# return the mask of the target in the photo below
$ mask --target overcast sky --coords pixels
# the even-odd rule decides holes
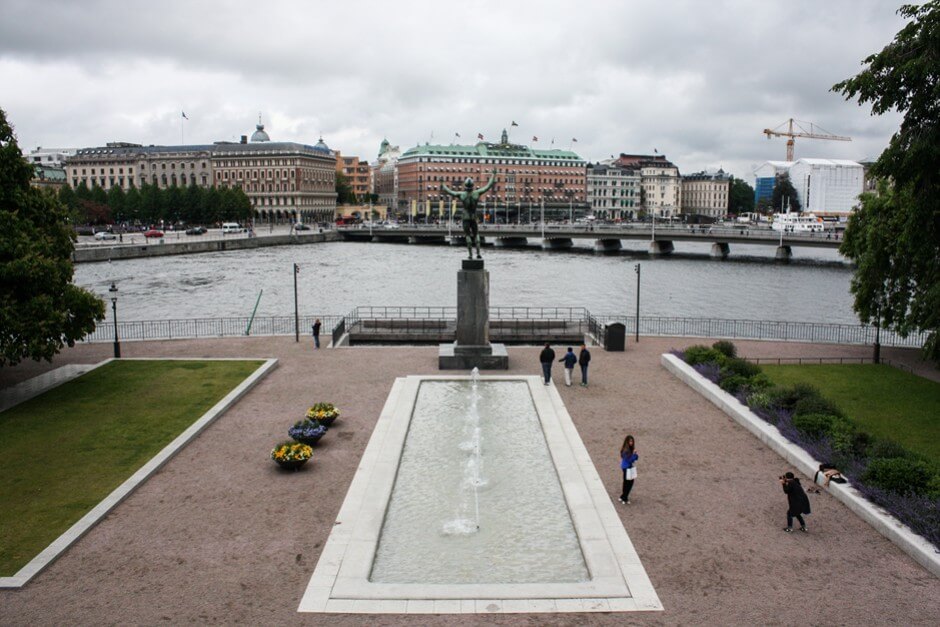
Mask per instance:
[[[904,24],[895,13],[899,2],[869,0],[709,1],[638,1],[356,2],[54,1],[0,0],[0,101],[25,152],[36,147],[87,147],[118,140],[146,144],[179,144],[184,110],[185,143],[210,143],[252,133],[260,111],[272,140],[315,143],[321,135],[331,148],[374,161],[383,137],[404,150],[419,143],[475,142],[478,132],[494,142],[506,126],[514,142],[543,147],[570,148],[592,162],[619,153],[663,153],[685,173],[720,167],[747,179],[754,164],[785,157],[785,138],[766,139],[761,129],[776,127],[791,117],[815,123],[832,134],[852,136],[853,142],[796,139],[796,156],[860,159],[879,155],[900,121],[897,115],[870,117],[870,110],[829,91],[831,85],[862,70],[862,59],[884,47]]]

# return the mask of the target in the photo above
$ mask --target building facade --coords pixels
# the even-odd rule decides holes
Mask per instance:
[[[641,176],[638,168],[628,168],[599,163],[587,166],[586,177],[587,202],[594,215],[598,218],[608,220],[635,220],[640,207]]]
[[[440,212],[441,207],[450,207],[452,199],[440,189],[443,184],[454,190],[462,189],[466,178],[472,179],[475,188],[485,185],[495,168],[496,183],[480,202],[495,209],[494,213],[508,220],[510,216],[520,216],[526,206],[531,213],[533,206],[545,207],[546,217],[554,219],[566,218],[576,210],[582,215],[586,208],[586,162],[573,152],[560,150],[537,150],[524,146],[510,143],[504,129],[500,143],[479,142],[474,145],[420,145],[407,150],[398,161],[398,213],[417,212],[421,214]]]
[[[613,164],[622,167],[638,168],[641,176],[641,209],[652,215],[663,217],[673,217],[679,213],[681,205],[681,185],[678,167],[671,162],[663,155],[642,155],[621,153],[619,157],[614,160]]]
[[[359,202],[365,202],[371,192],[371,170],[367,161],[362,161],[356,156],[342,156],[339,151],[336,151],[336,171],[345,175],[351,190]]]
[[[772,199],[773,191],[778,176],[788,172],[793,163],[788,161],[767,161],[753,170],[755,197],[755,207],[761,199]]]
[[[377,195],[379,204],[393,210],[398,205],[398,177],[397,162],[401,155],[400,148],[389,143],[386,138],[381,144],[376,163],[372,168],[372,193]]]
[[[844,218],[855,209],[859,201],[859,196],[864,190],[864,167],[855,161],[843,160],[804,158],[795,161],[789,169],[790,180],[796,190],[804,212],[811,212],[819,216],[832,216]]]
[[[704,171],[683,176],[681,180],[681,212],[685,215],[695,215],[704,216],[715,219],[722,219],[726,217],[728,212],[731,177],[720,168],[717,172],[708,172]]]
[[[313,146],[289,142],[271,142],[260,122],[250,141],[243,135],[241,142],[218,142],[208,145],[168,146],[152,146],[115,142],[102,147],[80,149],[65,162],[67,183],[74,188],[82,184],[107,190],[117,185],[126,190],[148,184],[163,188],[194,185],[205,188],[213,186],[239,187],[246,193],[258,217],[266,218],[291,216],[311,221],[331,221],[336,205],[335,178],[335,156],[322,140]]]
[[[62,168],[66,159],[76,153],[77,149],[71,148],[46,148],[38,147],[27,155],[26,158],[32,165],[40,165],[58,168]]]

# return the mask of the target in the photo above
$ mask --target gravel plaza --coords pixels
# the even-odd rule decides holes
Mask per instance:
[[[775,478],[788,469],[783,460],[659,365],[661,353],[704,341],[685,338],[645,338],[618,354],[594,347],[590,387],[557,388],[663,605],[663,612],[640,613],[445,615],[303,615],[296,611],[395,378],[413,374],[437,375],[437,347],[360,347],[315,351],[308,337],[297,345],[290,336],[237,339],[127,342],[121,347],[128,357],[212,357],[277,358],[278,367],[64,554],[20,590],[0,591],[0,624],[126,624],[180,623],[329,624],[831,624],[866,623],[935,624],[940,612],[940,581],[827,494],[813,494],[808,535],[781,532],[787,502]],[[344,415],[315,449],[314,459],[298,473],[281,472],[267,457],[271,448],[314,401],[333,401]],[[870,357],[870,347],[736,341],[744,357]],[[0,372],[1,389],[62,365],[98,362],[111,356],[110,343],[68,348],[50,364],[27,363]],[[620,486],[618,446],[628,432],[636,436],[640,472],[628,507],[615,502]],[[510,376],[538,373],[538,347],[509,347]],[[919,374],[937,381],[940,375],[910,350],[885,349],[882,357],[911,366]],[[553,370],[556,386],[563,377],[558,363]]]

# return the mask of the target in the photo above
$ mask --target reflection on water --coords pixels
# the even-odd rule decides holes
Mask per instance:
[[[597,314],[634,313],[636,298],[635,263],[642,264],[641,315],[783,320],[857,324],[849,291],[851,272],[835,251],[794,248],[794,264],[774,264],[772,246],[732,246],[732,258],[722,261],[708,258],[708,244],[683,243],[672,258],[646,258],[643,242],[625,242],[625,251],[612,255],[598,255],[586,248],[564,251],[486,249],[486,266],[490,273],[491,306],[585,307]],[[75,282],[105,296],[112,281],[120,288],[119,316],[125,320],[238,316],[249,316],[261,289],[265,290],[258,309],[258,316],[293,314],[293,263],[299,264],[298,287],[301,314],[342,314],[359,305],[452,306],[456,305],[456,277],[463,251],[460,247],[339,242],[315,245],[291,246],[76,265]]]

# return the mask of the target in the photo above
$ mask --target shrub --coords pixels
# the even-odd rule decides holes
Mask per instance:
[[[747,404],[751,409],[768,410],[773,406],[773,400],[770,394],[765,389],[761,389],[751,393],[747,398]]]
[[[813,439],[818,439],[831,434],[835,423],[839,417],[827,414],[805,414],[803,415],[794,415],[792,421],[795,428],[801,433]]]
[[[809,414],[826,414],[835,416],[844,417],[844,413],[835,403],[828,399],[818,395],[816,396],[805,396],[797,400],[794,406],[794,412],[796,415]]]
[[[749,383],[749,388],[754,391],[761,390],[765,390],[769,388],[773,385],[771,379],[764,373],[763,372],[751,377]]]
[[[736,358],[736,349],[735,345],[731,342],[726,340],[721,340],[716,342],[712,346],[712,348],[717,351],[729,358]]]
[[[728,376],[739,375],[748,378],[761,374],[761,370],[759,366],[741,358],[726,358],[722,366],[722,371],[728,373]]]
[[[732,394],[734,394],[743,388],[747,387],[749,382],[749,378],[739,375],[724,376],[720,381],[719,386],[724,390]]]
[[[703,345],[695,345],[688,347],[685,351],[685,361],[690,365],[713,362],[721,363],[725,360],[725,356],[721,352]]]
[[[912,453],[904,447],[892,440],[879,438],[872,443],[869,452],[870,457],[875,458],[883,458],[887,459],[894,458],[905,458],[912,457]]]
[[[821,395],[818,389],[809,384],[801,383],[790,386],[774,388],[771,392],[775,404],[784,409],[793,411],[797,402],[801,399],[811,397],[820,397]]]
[[[924,461],[908,458],[875,458],[870,461],[868,466],[862,475],[862,481],[891,492],[904,495],[913,494],[925,494],[933,481],[933,474]]]

